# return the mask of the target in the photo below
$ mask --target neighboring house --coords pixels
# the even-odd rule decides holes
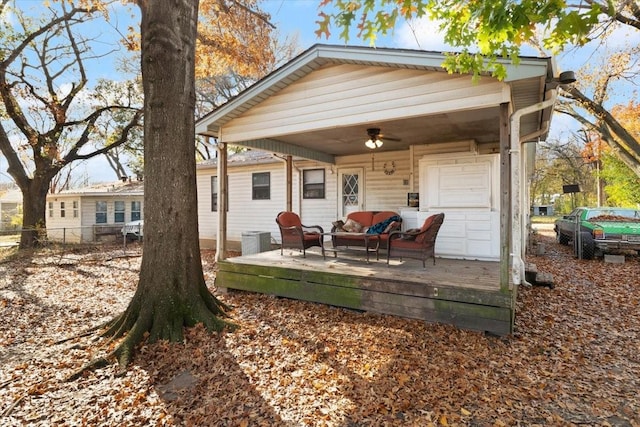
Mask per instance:
[[[0,191],[0,231],[5,230],[11,230],[19,227],[12,226],[12,218],[22,212],[22,192],[18,189],[11,189],[4,191]]]
[[[200,164],[197,169],[200,235],[205,242],[215,239],[220,268],[216,283],[224,287],[259,291],[355,308],[395,313],[400,303],[386,294],[388,278],[375,285],[375,278],[334,276],[330,268],[313,278],[313,295],[308,292],[311,278],[293,267],[264,266],[232,259],[225,260],[228,241],[237,241],[245,231],[269,231],[274,239],[280,240],[274,218],[279,211],[292,210],[300,214],[303,224],[319,224],[329,231],[332,222],[355,210],[393,210],[401,213],[407,224],[420,225],[430,215],[444,211],[446,216],[436,243],[437,256],[461,261],[461,269],[453,268],[446,279],[429,278],[429,267],[422,280],[425,294],[417,299],[408,280],[397,287],[410,289],[401,297],[412,316],[434,321],[445,321],[499,333],[512,331],[518,285],[525,282],[525,254],[529,216],[526,183],[534,167],[536,143],[547,135],[559,84],[571,82],[571,74],[557,75],[552,58],[521,57],[517,66],[503,60],[509,74],[503,82],[484,74],[476,82],[468,75],[450,74],[442,68],[443,53],[400,49],[315,45],[197,122],[196,133],[217,139],[219,158],[216,164]],[[466,262],[485,263],[479,270],[498,272],[492,286],[478,287],[472,278],[457,277]],[[228,144],[273,153],[270,161],[235,163],[227,153]],[[228,211],[219,211],[212,200],[225,187],[228,191]],[[349,283],[336,298],[335,283]],[[402,281],[403,269],[398,269],[392,280]],[[323,187],[324,195],[311,191]],[[375,286],[386,289],[376,294]]]
[[[121,181],[112,183],[105,183],[77,189],[60,191],[62,192],[47,195],[46,218],[48,239],[72,243],[91,242],[120,235],[120,231],[125,222],[142,219],[144,215],[143,196],[143,181]]]
[[[553,216],[554,214],[554,205],[532,205],[531,210],[531,215],[536,216]]]

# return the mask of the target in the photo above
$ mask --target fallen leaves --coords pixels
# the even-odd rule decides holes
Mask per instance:
[[[517,303],[516,332],[510,337],[499,338],[451,327],[395,317],[350,311],[312,303],[241,292],[218,295],[226,303],[235,308],[231,316],[241,327],[237,332],[208,335],[201,326],[187,330],[183,344],[160,343],[141,346],[135,360],[123,377],[114,365],[96,370],[69,384],[61,380],[84,363],[109,351],[90,336],[56,345],[61,340],[107,320],[125,308],[135,289],[140,258],[130,252],[123,258],[121,248],[68,254],[45,253],[0,262],[0,312],[4,321],[0,327],[0,425],[110,425],[323,426],[401,426],[617,425],[640,426],[640,404],[637,392],[640,387],[640,319],[637,283],[640,261],[637,256],[629,257],[624,265],[574,259],[569,250],[548,240],[546,255],[531,258],[539,270],[554,274],[556,288],[521,288]],[[212,252],[202,251],[206,278],[216,277]]]

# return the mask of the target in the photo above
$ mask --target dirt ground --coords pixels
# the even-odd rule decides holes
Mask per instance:
[[[64,382],[66,377],[84,364],[113,347],[90,335],[59,343],[122,312],[135,290],[142,251],[141,246],[120,247],[42,252],[11,257],[0,251],[0,426],[146,426],[171,425],[198,426],[533,426],[640,426],[640,323],[639,296],[640,257],[627,256],[624,264],[577,260],[542,229],[536,237],[538,255],[527,259],[555,278],[555,288],[522,286],[518,298],[515,334],[507,337],[497,337],[436,324],[248,293],[232,292],[218,297],[233,307],[232,318],[240,327],[236,332],[210,335],[200,327],[190,329],[181,344],[161,343],[141,346],[126,374],[118,377],[116,365],[90,371],[74,382]],[[215,292],[213,253],[204,251],[204,270],[211,290]]]

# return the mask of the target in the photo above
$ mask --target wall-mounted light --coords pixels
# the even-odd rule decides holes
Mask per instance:
[[[546,87],[545,85],[546,90],[555,89],[560,86],[560,87],[574,83],[577,80],[573,71],[566,71],[559,74],[561,75],[552,79],[546,81]]]

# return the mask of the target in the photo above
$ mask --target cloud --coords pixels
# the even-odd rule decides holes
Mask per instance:
[[[452,47],[444,42],[444,34],[439,29],[440,23],[437,21],[433,21],[425,17],[409,21],[404,21],[396,31],[394,38],[399,47],[405,48],[418,49],[430,51],[453,51]]]

